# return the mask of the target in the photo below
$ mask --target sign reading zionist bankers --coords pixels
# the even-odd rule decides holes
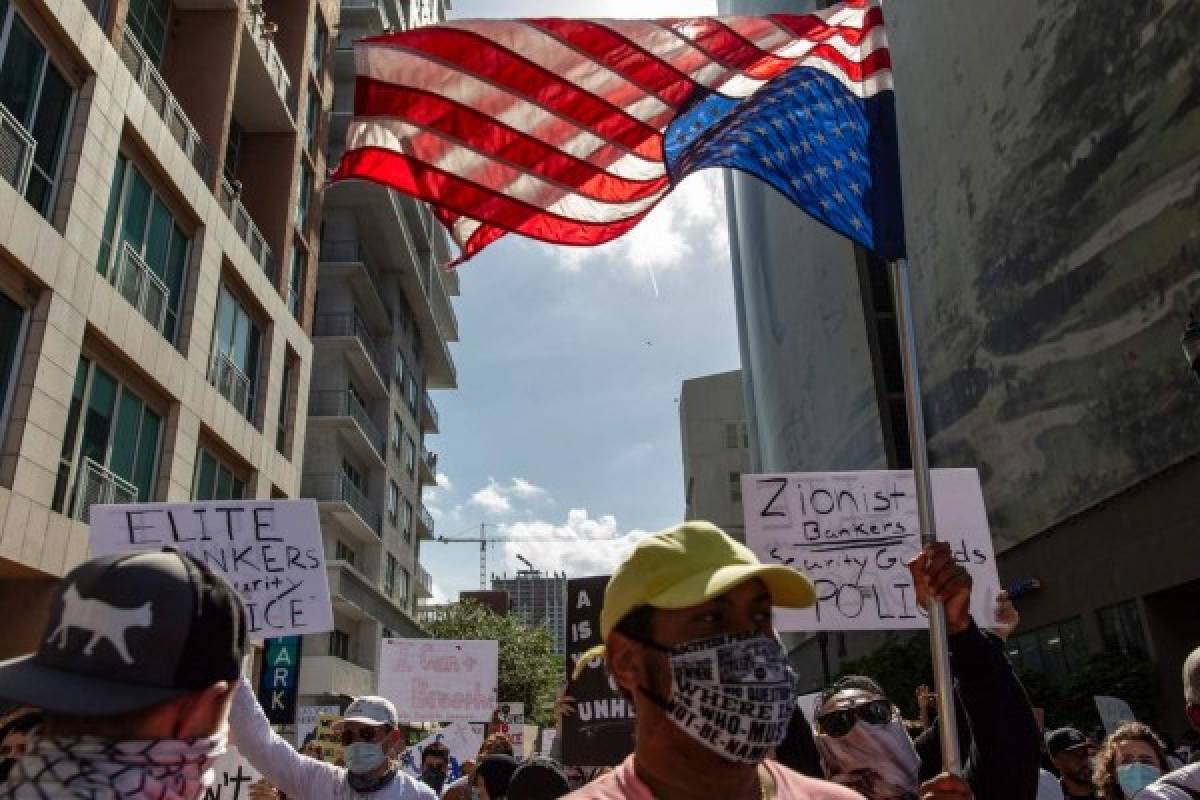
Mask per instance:
[[[920,550],[920,531],[913,474],[908,470],[823,473],[745,474],[742,478],[747,543],[763,563],[785,564],[804,572],[813,582],[819,600],[809,610],[777,610],[776,625],[781,631],[918,629],[928,627],[928,617],[918,604],[907,562]],[[983,626],[994,620],[997,593],[1001,590],[978,473],[973,469],[936,469],[931,472],[938,538],[949,543],[956,559],[973,577],[972,615]]]
[[[90,547],[92,556],[172,547],[189,553],[231,582],[245,603],[249,635],[256,640],[290,635],[322,633],[333,629],[332,611],[316,504],[311,500],[238,500],[189,503],[154,503],[91,506]]]

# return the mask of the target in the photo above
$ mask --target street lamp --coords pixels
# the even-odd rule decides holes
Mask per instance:
[[[1200,381],[1200,321],[1195,310],[1189,312],[1189,318],[1181,337],[1181,345],[1190,368]]]

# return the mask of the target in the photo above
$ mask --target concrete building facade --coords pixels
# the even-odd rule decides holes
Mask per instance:
[[[458,293],[457,275],[439,269],[450,260],[447,238],[425,205],[374,184],[351,182],[333,185],[326,191],[312,332],[313,374],[308,402],[308,437],[303,466],[302,495],[318,500],[334,607],[335,631],[304,638],[299,684],[300,704],[324,704],[375,691],[381,638],[424,636],[416,617],[417,602],[431,596],[431,578],[419,563],[421,542],[433,539],[434,521],[422,502],[422,490],[436,481],[437,455],[427,447],[425,436],[440,429],[430,390],[456,388],[457,376],[447,343],[459,339],[451,298]],[[328,156],[331,165],[340,159],[354,99],[353,41],[389,30],[401,30],[443,19],[446,5],[385,0],[363,2],[342,1],[339,28],[325,32],[332,44],[333,110]]]
[[[740,370],[727,372],[685,380],[681,388],[679,407],[685,493],[685,519],[700,519],[710,521],[741,541],[745,541],[740,475],[749,469],[749,443]]]
[[[544,627],[554,636],[554,653],[560,657],[565,655],[566,633],[566,573],[548,574],[536,569],[530,568],[518,571],[512,579],[505,575],[492,577],[491,583],[493,592],[505,592],[509,597],[510,613],[518,615],[527,627]]]
[[[981,474],[1004,584],[1037,578],[1042,588],[1018,600],[1024,623],[1010,649],[1015,662],[1061,682],[1100,649],[1148,655],[1160,674],[1164,728],[1181,732],[1179,669],[1183,652],[1199,643],[1200,547],[1192,533],[1200,502],[1193,488],[1200,473],[1200,395],[1178,347],[1189,309],[1200,297],[1200,52],[1200,18],[1188,3],[1069,2],[1051,7],[1031,1],[974,3],[969,14],[948,0],[886,6],[897,96],[908,239],[931,456],[935,466],[974,466]],[[907,464],[894,325],[884,266],[821,227],[753,178],[732,174],[726,182],[753,466],[764,471],[879,468]],[[721,0],[722,14],[810,10],[813,2]],[[834,636],[833,659],[856,656],[870,640]],[[801,673],[820,674],[815,638],[796,653]]]
[[[92,503],[299,496],[313,350],[309,340],[332,80],[315,34],[337,25],[338,7],[327,0],[5,0],[0,3],[0,278],[0,612],[6,620],[0,658],[27,652],[36,644],[55,580],[86,557],[88,511]]]

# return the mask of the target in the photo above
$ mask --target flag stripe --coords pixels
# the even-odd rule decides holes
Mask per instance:
[[[685,33],[692,42],[711,57],[751,77],[769,78],[789,67],[791,62],[759,48],[724,24],[714,19],[688,20],[680,32]]]

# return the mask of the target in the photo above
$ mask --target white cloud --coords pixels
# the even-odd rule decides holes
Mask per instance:
[[[531,499],[545,496],[548,494],[546,489],[536,485],[529,481],[520,477],[514,477],[508,492],[517,497],[523,499]]]
[[[503,541],[503,564],[489,564],[489,571],[514,573],[522,567],[515,557],[518,553],[530,560],[536,568],[545,572],[564,572],[569,577],[609,574],[628,554],[636,543],[649,534],[644,530],[621,531],[613,514],[592,518],[586,509],[571,509],[562,523],[542,520],[524,521],[501,525],[499,529],[501,536],[514,539],[537,539],[529,542]]]
[[[489,478],[489,484],[473,493],[469,499],[468,504],[476,506],[492,514],[507,514],[512,512],[513,508],[511,503],[505,493],[505,489]]]
[[[436,486],[446,491],[453,491],[453,485],[449,476],[442,472],[438,472],[436,475]]]
[[[445,604],[451,602],[449,595],[442,589],[436,581],[431,581],[431,593],[430,604]]]

